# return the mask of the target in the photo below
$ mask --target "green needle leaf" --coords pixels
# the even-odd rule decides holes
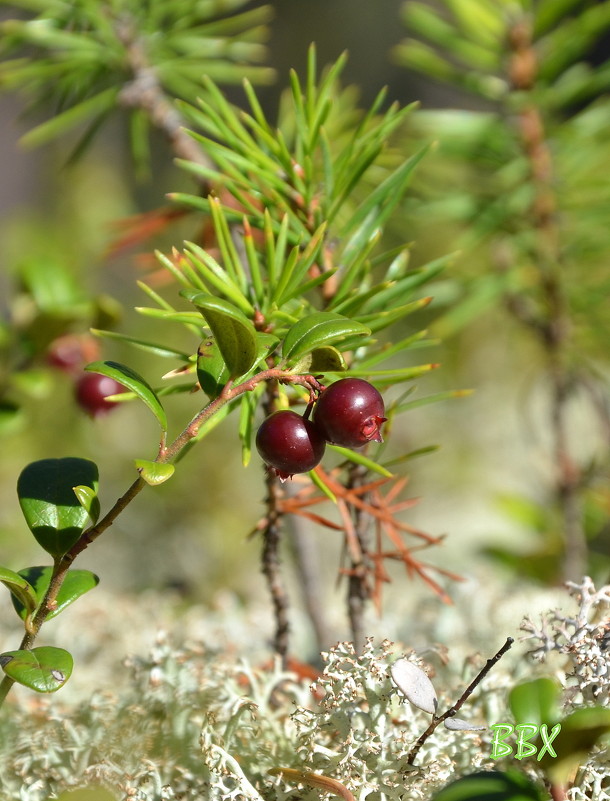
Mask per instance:
[[[122,384],[144,402],[153,413],[164,431],[167,431],[167,419],[165,411],[155,392],[145,380],[138,373],[127,366],[113,361],[105,361],[103,362],[95,362],[87,366],[86,370],[110,377]]]
[[[49,693],[57,691],[64,685],[71,675],[73,667],[73,660],[71,654],[66,650],[54,647],[46,646],[27,650],[8,651],[0,654],[0,663],[6,675],[15,681],[31,689],[41,693]]]
[[[352,449],[328,443],[328,447],[350,461],[365,467],[369,470],[390,479],[394,474],[378,463],[361,453]]]

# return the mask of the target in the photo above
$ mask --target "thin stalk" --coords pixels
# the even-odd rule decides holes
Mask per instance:
[[[418,739],[409,752],[407,759],[408,764],[412,766],[421,748],[429,737],[440,724],[449,718],[455,716],[459,710],[470,696],[482,680],[493,667],[512,646],[514,639],[508,636],[504,644],[494,656],[487,660],[484,666],[464,691],[458,700],[440,716],[434,716],[431,723]]]
[[[524,19],[517,22],[508,33],[511,53],[508,70],[513,91],[523,93],[528,99],[516,117],[517,131],[524,154],[529,162],[534,194],[530,210],[533,228],[537,235],[536,246],[537,267],[540,277],[541,302],[538,314],[516,297],[508,298],[507,306],[519,321],[533,331],[545,353],[551,387],[551,406],[549,418],[553,441],[552,456],[555,471],[554,484],[555,502],[562,518],[565,544],[563,575],[564,580],[578,580],[586,571],[587,548],[582,519],[580,471],[570,449],[567,410],[573,380],[567,361],[571,332],[571,321],[564,289],[562,255],[556,212],[556,201],[553,185],[553,163],[541,112],[534,102],[531,90],[535,87],[538,70],[530,23]]]
[[[267,507],[264,527],[262,532],[263,542],[261,557],[261,570],[266,579],[275,617],[275,630],[273,642],[274,649],[286,667],[288,654],[290,627],[288,613],[289,601],[281,570],[280,550],[283,518],[278,508],[284,492],[279,479],[272,471],[266,469],[265,482],[267,491],[265,500]],[[268,416],[276,410],[277,392],[277,382],[268,382],[263,404],[265,415]]]
[[[360,653],[366,643],[365,626],[365,613],[371,593],[367,579],[368,573],[368,566],[367,562],[371,541],[371,528],[373,520],[371,514],[359,507],[353,507],[352,512],[353,527],[351,532],[357,542],[357,548],[348,548],[351,563],[348,573],[347,607],[355,653]],[[364,484],[369,480],[367,469],[360,465],[352,464],[349,469],[349,474],[346,486],[351,489]],[[363,500],[367,501],[368,493],[363,496]]]

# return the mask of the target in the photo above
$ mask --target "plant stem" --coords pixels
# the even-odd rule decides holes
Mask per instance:
[[[175,154],[181,158],[209,168],[214,166],[197,143],[184,129],[185,121],[170,101],[160,85],[155,69],[149,65],[142,39],[138,37],[137,32],[129,22],[124,22],[117,31],[118,37],[124,45],[127,64],[133,76],[132,80],[124,86],[119,95],[119,102],[126,107],[140,109],[146,113],[153,124],[165,134]]]
[[[372,518],[370,514],[361,508],[355,506],[352,510],[353,532],[357,541],[358,550],[355,554],[352,549],[348,548],[350,563],[347,596],[347,603],[352,639],[356,653],[361,653],[366,641],[365,628],[365,615],[366,605],[370,598],[370,589],[367,580],[367,566],[366,562],[369,549]],[[352,488],[362,485],[368,481],[367,469],[360,465],[351,464],[349,468],[349,474],[346,486]],[[365,503],[368,498],[367,494],[362,499]]]
[[[280,548],[282,529],[282,516],[279,510],[279,505],[283,492],[279,478],[270,470],[266,470],[265,482],[267,490],[265,501],[267,506],[263,535],[263,546],[261,556],[261,570],[266,579],[275,617],[275,631],[273,643],[274,650],[281,658],[285,667],[287,662],[290,628],[288,614],[289,600],[280,569]],[[277,404],[277,383],[269,380],[263,403],[264,412],[267,417],[275,411]]]
[[[513,645],[514,641],[513,637],[508,637],[504,644],[494,656],[486,661],[485,665],[464,691],[455,704],[439,717],[434,716],[429,726],[419,738],[409,752],[407,761],[409,765],[412,765],[417,755],[427,739],[442,722],[455,715],[476,688],[491,669]]]
[[[67,573],[75,558],[112,525],[121,512],[129,505],[147,484],[140,475],[99,522],[83,532],[80,538],[65,555],[55,561],[50,582],[44,597],[31,622],[29,629],[23,637],[19,650],[30,650],[50,611],[55,608],[57,596]],[[277,368],[271,368],[259,373],[241,384],[234,386],[229,382],[219,397],[203,408],[168,447],[162,442],[155,462],[170,463],[197,435],[202,425],[226,404],[248,391],[252,391],[262,381],[272,382],[281,381],[317,389],[321,386],[315,377],[306,375],[295,375]],[[263,562],[269,564],[268,580],[273,587],[272,594],[276,611],[277,629],[275,643],[276,651],[286,657],[288,631],[286,594],[281,581],[278,556],[279,528],[276,518],[265,543]],[[0,684],[0,707],[14,683],[13,679],[5,675]],[[275,488],[268,482],[269,495],[278,498],[273,493],[280,491],[278,481]]]
[[[524,154],[529,163],[534,195],[530,208],[532,225],[536,234],[535,248],[541,295],[540,311],[536,314],[517,298],[509,298],[507,305],[516,318],[533,331],[545,352],[551,386],[551,408],[549,417],[553,440],[552,459],[555,471],[554,484],[555,500],[563,521],[565,547],[563,569],[563,580],[579,580],[586,571],[587,548],[582,519],[580,471],[570,450],[568,431],[567,408],[573,382],[566,358],[571,332],[571,322],[563,285],[562,258],[556,215],[556,203],[553,185],[553,168],[551,151],[545,137],[544,121],[531,92],[537,80],[537,63],[532,38],[531,24],[522,18],[508,31],[511,54],[508,70],[512,89],[527,98],[516,118],[517,131]]]
[[[266,498],[267,508],[267,516],[266,525],[263,531],[263,545],[261,559],[262,571],[266,579],[272,602],[275,618],[275,632],[273,642],[274,651],[281,657],[285,667],[288,654],[290,625],[288,615],[289,601],[280,568],[280,547],[282,530],[281,525],[281,517],[277,510],[277,503],[281,496],[282,491],[278,477],[267,471],[266,480],[267,494]]]

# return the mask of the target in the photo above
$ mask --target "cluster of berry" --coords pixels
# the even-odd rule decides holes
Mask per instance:
[[[49,347],[47,354],[47,360],[49,364],[74,378],[74,393],[75,399],[80,408],[93,418],[103,415],[118,407],[117,403],[106,400],[108,396],[125,392],[125,387],[113,378],[95,373],[89,372],[83,373],[83,369],[86,364],[97,359],[99,355],[97,344],[93,338],[86,334],[67,334],[54,340]]]
[[[315,467],[322,459],[327,442],[351,448],[360,448],[370,441],[382,441],[380,426],[385,421],[383,397],[369,382],[356,378],[344,378],[330,385],[321,392],[315,403],[312,421],[291,410],[277,411],[264,420],[258,431],[256,439],[257,450],[265,462],[283,481],[296,473],[307,472]]]

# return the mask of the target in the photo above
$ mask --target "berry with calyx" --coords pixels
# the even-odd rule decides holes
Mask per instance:
[[[361,447],[370,441],[383,442],[380,427],[386,419],[383,398],[376,388],[366,381],[358,378],[344,378],[330,385],[322,391],[315,405],[314,414],[314,421],[318,429],[327,441],[337,445],[354,448]]]
[[[294,474],[309,471],[319,463],[325,451],[325,440],[314,424],[293,411],[281,410],[272,414],[262,422],[256,437],[256,446],[260,455],[283,481]]]
[[[78,405],[91,416],[96,417],[107,413],[117,407],[117,403],[105,399],[109,396],[118,394],[126,391],[125,387],[113,378],[96,373],[88,372],[79,378],[75,385],[75,395]]]

